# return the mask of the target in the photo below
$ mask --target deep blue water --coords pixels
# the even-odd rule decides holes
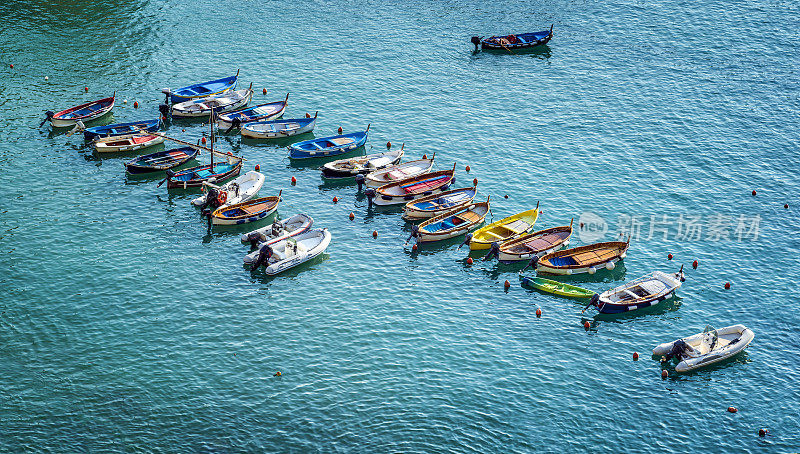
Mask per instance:
[[[799,446],[796,290],[800,228],[798,220],[798,37],[800,9],[795,2],[433,2],[353,2],[11,2],[0,7],[4,22],[0,60],[0,245],[4,297],[0,306],[0,451],[308,452],[532,452],[797,451]],[[580,313],[583,305],[520,288],[516,266],[478,260],[470,267],[457,240],[412,252],[404,243],[409,233],[397,210],[370,209],[354,185],[323,183],[316,164],[290,166],[285,148],[226,136],[217,145],[247,157],[246,171],[259,164],[267,179],[262,195],[283,191],[280,216],[306,212],[334,235],[325,258],[272,279],[241,266],[240,229],[207,231],[188,194],[156,187],[156,179],[126,178],[122,163],[132,155],[98,158],[81,139],[37,128],[47,109],[55,111],[117,92],[114,121],[153,117],[163,96],[158,90],[232,74],[239,68],[242,84],[254,83],[256,102],[278,101],[290,92],[288,118],[319,110],[316,137],[372,126],[367,150],[405,143],[408,160],[435,152],[440,170],[456,164],[459,187],[477,177],[482,197],[491,194],[494,220],[541,203],[540,228],[592,220],[606,241],[614,239],[633,215],[641,227],[622,266],[593,278],[573,277],[568,281],[600,291],[654,270],[688,269],[678,300],[638,315],[610,318]],[[704,329],[743,323],[756,333],[750,348],[735,360],[707,370],[660,380],[660,365],[648,354],[654,346]],[[546,49],[532,53],[473,53],[468,37],[546,29],[552,22],[556,36]],[[196,141],[204,129],[199,122],[180,122],[168,128],[171,136]]]

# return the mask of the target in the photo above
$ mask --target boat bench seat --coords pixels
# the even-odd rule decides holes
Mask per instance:
[[[482,232],[482,233],[492,238],[500,240],[505,240],[506,238],[491,231],[486,230],[488,231]]]
[[[515,233],[521,233],[526,231],[532,226],[527,222],[523,220],[519,219],[504,225],[503,227]]]
[[[341,146],[349,144],[355,142],[355,140],[351,138],[332,138],[334,139],[330,139],[330,141],[339,146]]]
[[[476,213],[472,211],[465,211],[465,212],[458,214],[458,217],[472,223],[476,222],[480,220],[480,216]]]

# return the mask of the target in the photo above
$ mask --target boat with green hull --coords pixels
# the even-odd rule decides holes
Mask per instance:
[[[584,288],[569,284],[539,277],[530,277],[522,276],[522,286],[533,288],[540,291],[554,294],[560,296],[572,298],[578,298],[582,299],[586,298],[590,298],[596,293]]]

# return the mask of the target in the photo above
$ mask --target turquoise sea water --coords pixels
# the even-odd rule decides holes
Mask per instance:
[[[70,452],[124,451],[187,452],[665,452],[786,452],[800,449],[796,292],[800,223],[798,219],[798,5],[793,2],[458,2],[200,2],[12,2],[1,6],[0,149],[0,280],[5,296],[0,303],[0,450]],[[599,291],[653,271],[687,267],[687,279],[676,300],[639,315],[611,318],[580,313],[583,305],[520,288],[516,266],[478,260],[470,267],[457,240],[412,252],[404,243],[409,233],[397,210],[369,209],[354,185],[323,183],[316,164],[290,165],[285,148],[224,136],[218,147],[245,155],[247,171],[258,163],[268,178],[261,195],[283,192],[280,216],[306,212],[334,235],[325,258],[273,279],[243,269],[239,230],[208,230],[189,201],[197,194],[156,188],[156,179],[126,178],[122,163],[132,155],[97,158],[81,139],[37,128],[45,113],[118,92],[114,121],[153,117],[163,97],[159,89],[232,74],[239,68],[243,85],[253,80],[257,102],[278,101],[290,92],[287,118],[319,110],[316,137],[372,126],[367,150],[405,143],[408,160],[435,152],[440,170],[457,163],[458,187],[477,177],[482,197],[491,193],[494,220],[541,203],[540,228],[585,221],[584,239],[616,239],[620,226],[642,224],[624,263],[613,272],[566,280]],[[709,370],[660,380],[660,365],[648,354],[654,346],[704,329],[745,323],[757,336],[745,354]],[[472,52],[469,36],[542,30],[554,23],[555,37],[546,50],[523,54]],[[195,141],[203,131],[200,122],[180,122],[169,127],[170,135]]]

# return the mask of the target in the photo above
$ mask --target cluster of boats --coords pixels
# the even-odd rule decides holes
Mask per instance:
[[[402,217],[412,225],[410,239],[421,245],[462,236],[470,250],[487,250],[484,260],[496,259],[503,262],[528,262],[520,274],[522,285],[555,295],[588,300],[586,308],[594,307],[602,314],[617,314],[640,310],[672,298],[685,280],[682,267],[676,274],[657,271],[598,294],[584,288],[544,277],[590,274],[613,269],[627,256],[629,241],[602,242],[569,248],[574,223],[538,230],[534,229],[540,213],[539,205],[485,225],[486,217],[491,214],[490,198],[478,200],[477,179],[469,186],[454,189],[456,164],[445,170],[434,170],[435,154],[402,163],[405,146],[393,149],[389,143],[385,152],[340,159],[323,164],[320,169],[324,179],[350,179],[363,191],[370,206],[402,206]],[[165,174],[158,186],[166,182],[170,189],[202,188],[203,193],[191,202],[201,209],[210,226],[240,225],[262,221],[275,213],[281,201],[281,194],[256,198],[266,179],[257,169],[241,174],[243,157],[214,150],[215,134],[237,131],[247,139],[282,139],[312,131],[318,115],[283,120],[289,95],[282,100],[248,107],[253,95],[252,83],[247,89],[237,90],[238,74],[173,90],[162,90],[171,104],[159,105],[160,119],[87,127],[85,123],[108,115],[114,107],[114,96],[46,115],[53,127],[74,127],[70,134],[81,131],[99,153],[137,151],[168,140],[180,143],[181,147],[138,156],[124,164],[129,174]],[[301,213],[242,234],[241,241],[252,248],[244,258],[245,265],[272,275],[300,265],[324,253],[332,238],[327,228],[313,228],[313,218]],[[682,358],[678,371],[692,370],[729,358],[746,348],[752,339],[752,331],[738,325],[657,346],[653,354]],[[369,136],[369,125],[360,132],[317,138],[291,143],[288,147],[289,159],[314,159],[341,155],[363,148]],[[210,118],[210,147],[171,138],[158,131],[169,118]],[[552,39],[552,29],[528,35],[516,35],[517,41],[495,37],[477,42],[485,47],[495,45],[511,46],[540,45]],[[201,151],[208,151],[211,163],[177,170],[198,156]],[[535,269],[536,275],[523,275],[527,267]]]

